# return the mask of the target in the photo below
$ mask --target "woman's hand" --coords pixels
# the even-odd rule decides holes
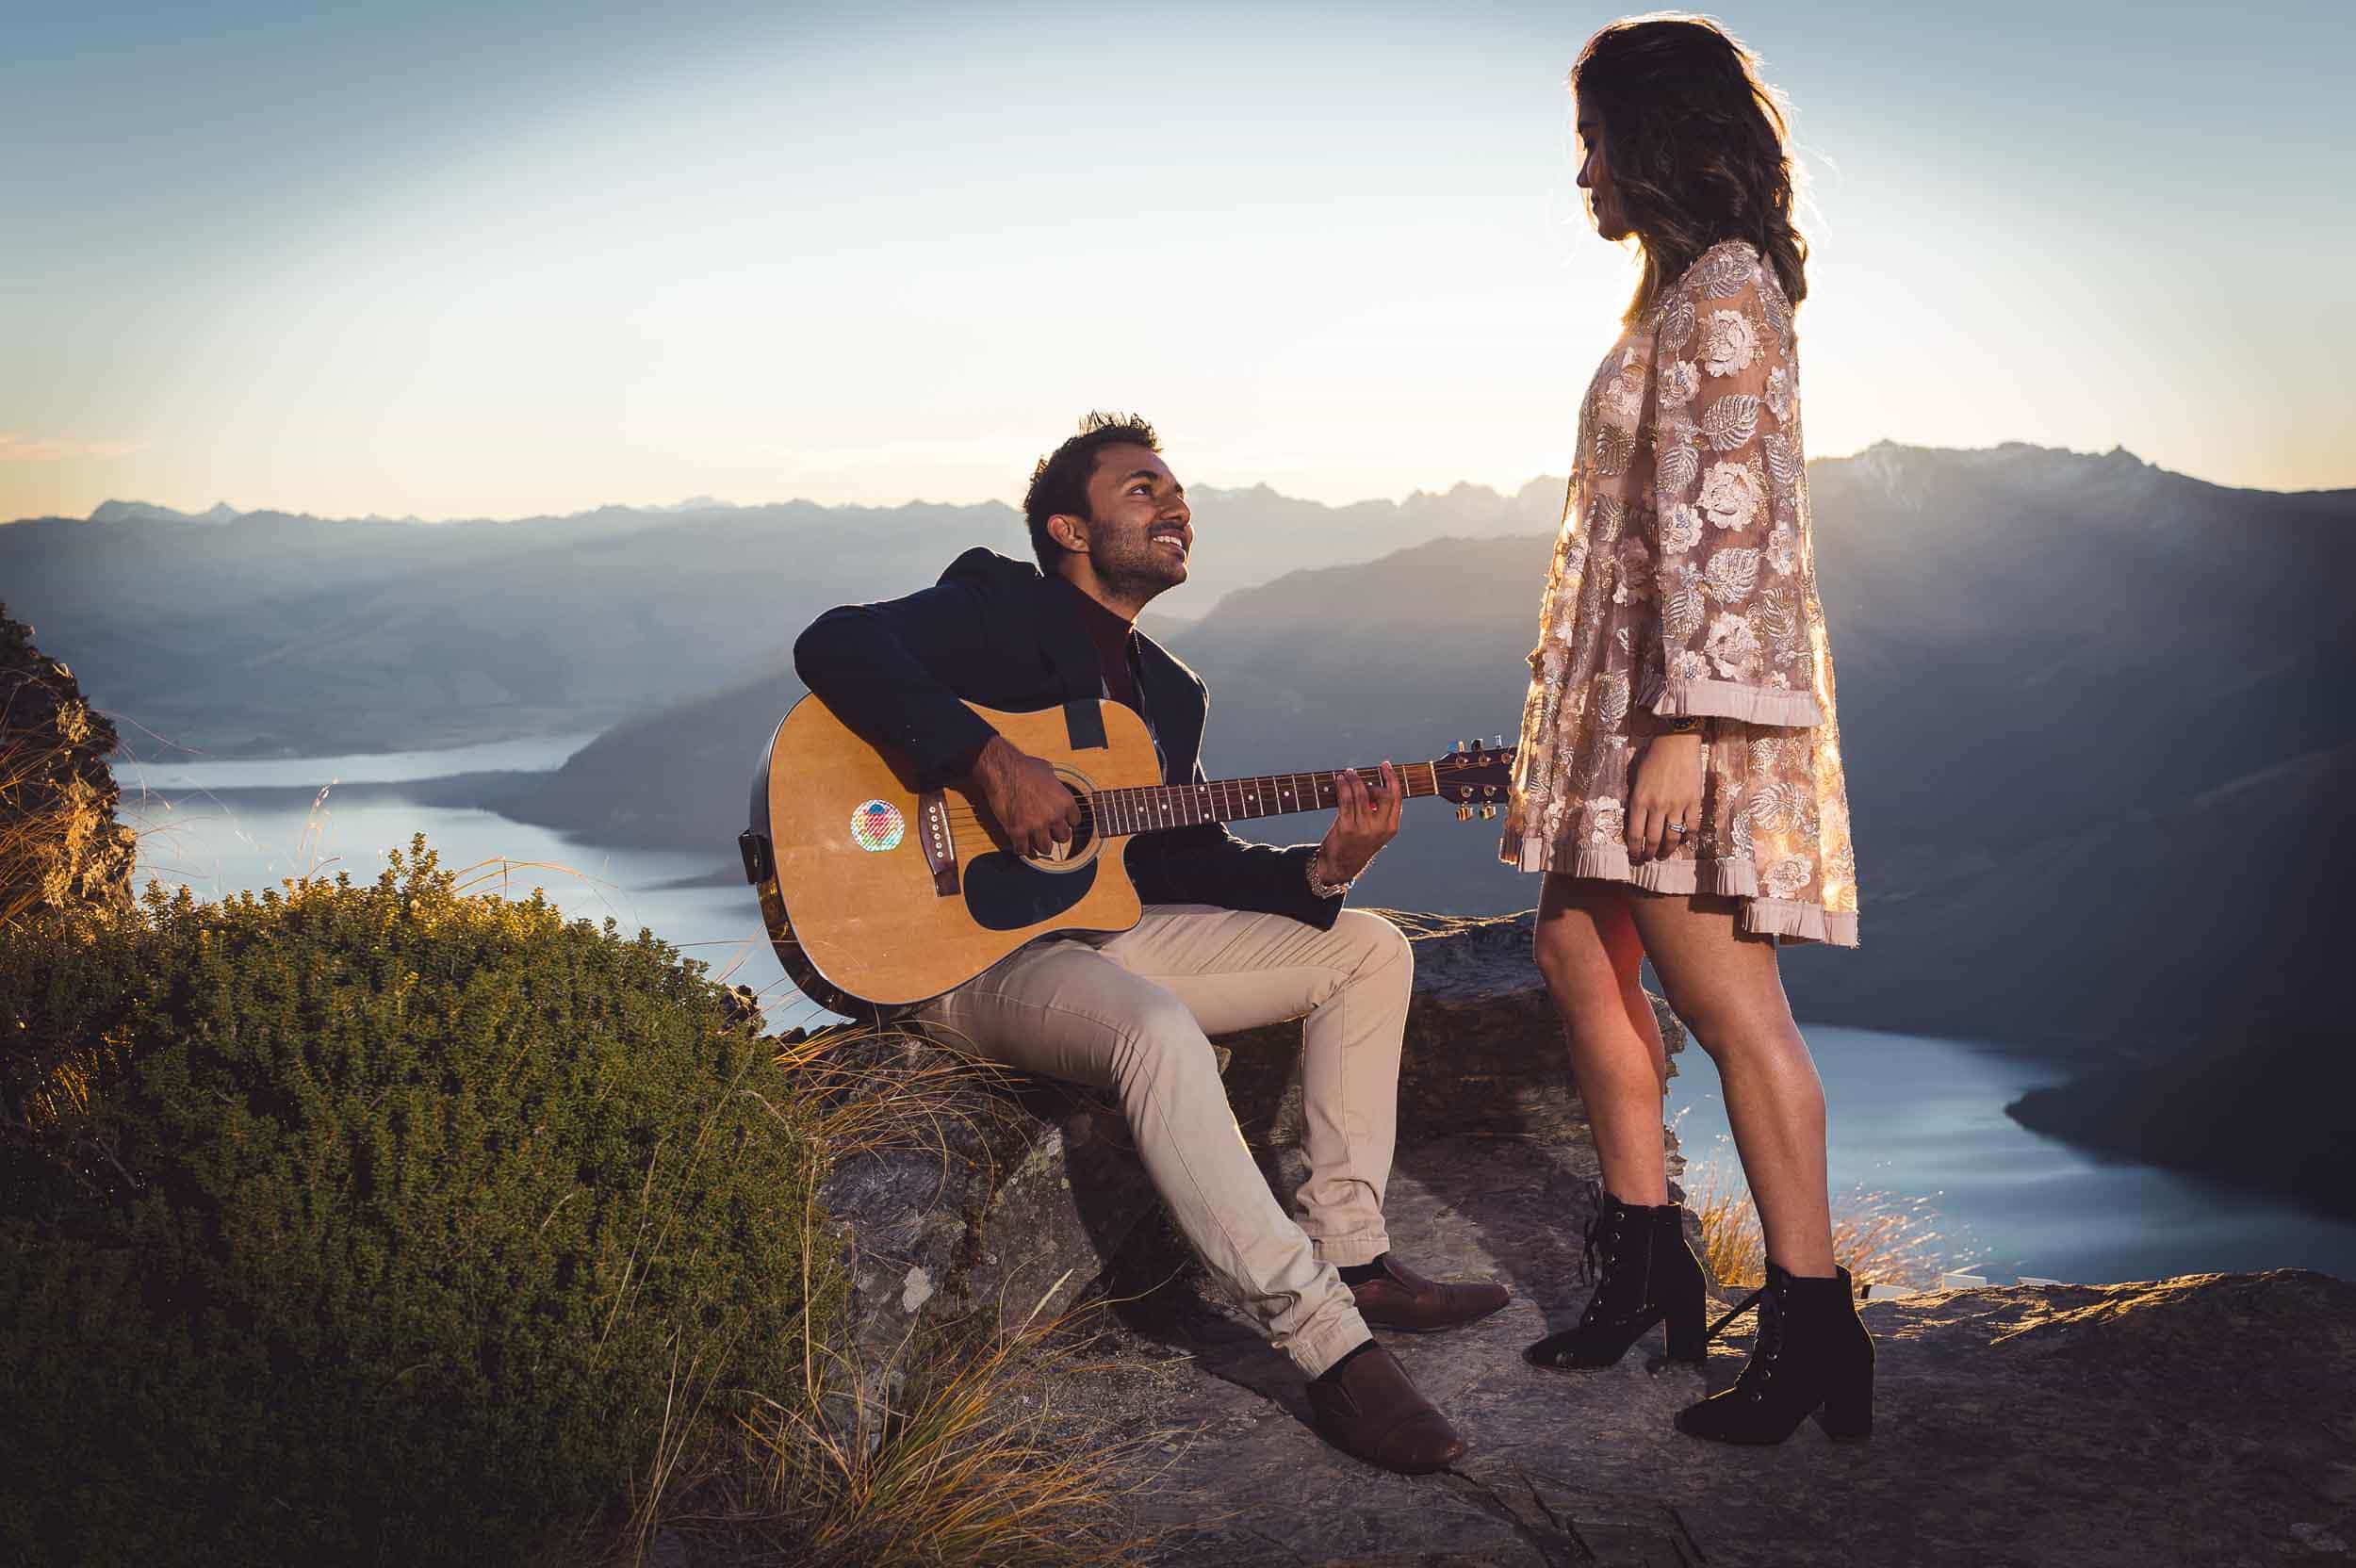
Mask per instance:
[[[1661,735],[1652,740],[1638,758],[1625,820],[1625,841],[1632,865],[1665,856],[1699,830],[1703,781],[1702,737],[1698,732]],[[1684,834],[1673,832],[1673,826],[1683,826]]]
[[[1322,880],[1329,884],[1353,880],[1399,829],[1404,793],[1392,764],[1386,760],[1380,767],[1381,785],[1370,791],[1352,769],[1335,774],[1338,814],[1317,850],[1317,863]]]

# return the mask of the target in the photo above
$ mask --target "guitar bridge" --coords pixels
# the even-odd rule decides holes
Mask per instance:
[[[918,838],[933,877],[937,897],[954,897],[961,890],[944,793],[935,792],[919,796]]]

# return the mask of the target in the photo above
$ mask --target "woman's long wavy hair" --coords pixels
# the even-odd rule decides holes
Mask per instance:
[[[1773,266],[1787,298],[1795,305],[1805,297],[1807,244],[1793,226],[1794,171],[1786,149],[1785,98],[1760,76],[1755,56],[1713,20],[1682,14],[1658,14],[1615,22],[1588,40],[1571,74],[1571,85],[1581,105],[1600,117],[1604,130],[1606,171],[1643,253],[1644,271],[1625,318],[1633,321],[1710,245],[1732,237],[1749,240]]]

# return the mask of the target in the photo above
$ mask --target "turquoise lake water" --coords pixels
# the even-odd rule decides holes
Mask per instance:
[[[2268,1199],[2145,1166],[2107,1163],[2013,1123],[2002,1107],[2024,1090],[2066,1076],[2053,1065],[1983,1043],[1804,1023],[1827,1096],[1830,1174],[1836,1205],[1856,1189],[1928,1200],[1951,1264],[2004,1283],[2021,1274],[2092,1282],[2295,1265],[2356,1279],[2356,1224],[2315,1217]],[[139,874],[214,898],[310,874],[374,878],[391,851],[422,830],[448,867],[469,867],[519,897],[538,886],[569,916],[615,921],[627,934],[646,926],[725,978],[759,991],[774,1029],[824,1017],[792,992],[768,945],[750,889],[710,877],[732,858],[729,844],[704,855],[596,847],[486,811],[420,804],[401,785],[465,771],[552,769],[582,741],[560,738],[433,753],[272,760],[118,763],[127,817],[143,829]],[[1668,1110],[1689,1159],[1733,1159],[1715,1070],[1697,1047],[1681,1054]]]

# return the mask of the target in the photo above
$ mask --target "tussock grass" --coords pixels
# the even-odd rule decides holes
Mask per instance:
[[[903,1365],[872,1378],[831,1351],[812,1360],[810,1381],[785,1398],[762,1397],[742,1431],[749,1465],[727,1491],[741,1538],[794,1549],[813,1568],[980,1563],[1091,1565],[1129,1561],[1145,1541],[1124,1529],[1119,1499],[1136,1482],[1124,1478],[1143,1439],[1121,1439],[1056,1393],[1068,1378],[1088,1373],[1086,1343],[1100,1305],[1051,1318],[1037,1309],[1012,1327],[980,1326],[923,1349],[908,1348]]]
[[[64,909],[79,902],[104,903],[112,900],[130,868],[129,832],[114,823],[99,791],[80,775],[77,752],[93,739],[93,716],[78,699],[61,705],[53,727],[11,728],[0,724],[0,926],[42,908]]]
[[[1833,1200],[1833,1250],[1836,1263],[1850,1269],[1855,1281],[1919,1288],[1935,1284],[1941,1272],[1965,1261],[1939,1228],[1939,1220],[1928,1196],[1903,1197],[1857,1185]],[[1749,1289],[1764,1283],[1765,1246],[1757,1212],[1729,1140],[1722,1136],[1709,1155],[1689,1162],[1684,1180],[1685,1204],[1700,1220],[1710,1269],[1722,1285]]]
[[[1127,1527],[1121,1499],[1153,1473],[1143,1452],[1168,1432],[1123,1433],[1072,1392],[1084,1379],[1133,1369],[1098,1350],[1106,1300],[1051,1315],[1044,1310],[1069,1275],[1023,1313],[1002,1302],[966,1321],[926,1328],[880,1361],[859,1351],[849,1321],[805,1316],[797,1351],[802,1375],[789,1386],[751,1390],[751,1409],[723,1439],[689,1452],[683,1435],[694,1428],[694,1367],[676,1368],[677,1400],[622,1523],[590,1557],[603,1565],[650,1562],[666,1533],[683,1538],[696,1563],[808,1565],[811,1568],[938,1568],[973,1563],[1085,1568],[1133,1560],[1153,1539]],[[775,1037],[776,1059],[803,1115],[816,1106],[821,1143],[831,1160],[886,1151],[915,1151],[951,1161],[957,1133],[1011,1111],[990,1091],[1012,1076],[997,1064],[933,1050],[923,1037],[890,1025],[850,1023]],[[804,1217],[803,1252],[813,1267],[838,1242],[827,1216],[812,1201]]]
[[[958,1130],[976,1135],[989,1120],[1010,1114],[1007,1101],[989,1091],[1011,1086],[1019,1075],[989,1059],[943,1049],[939,1042],[893,1024],[835,1024],[810,1033],[797,1028],[777,1037],[777,1061],[801,1094],[821,1108],[824,1143],[835,1159],[892,1150],[925,1150],[947,1161]]]

